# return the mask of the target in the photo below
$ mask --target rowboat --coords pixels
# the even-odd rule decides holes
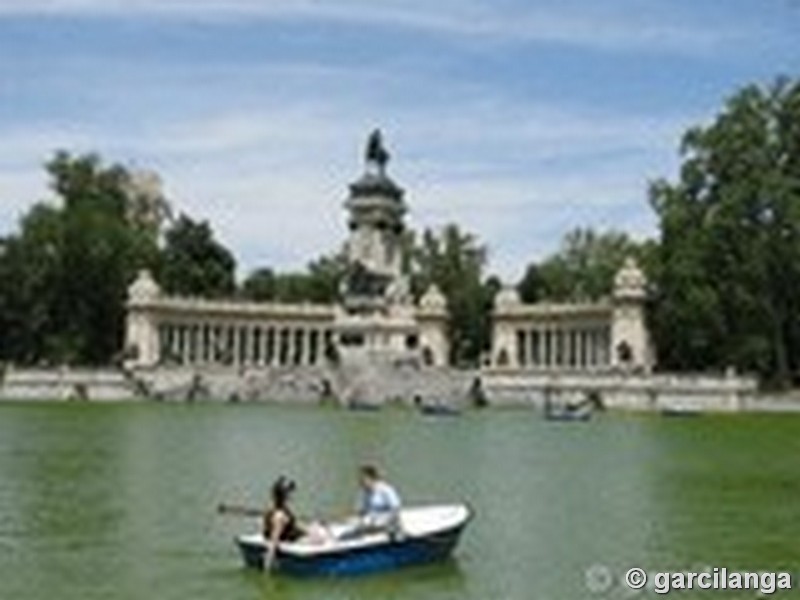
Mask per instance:
[[[399,514],[399,527],[392,531],[374,531],[355,536],[345,534],[353,529],[352,521],[327,524],[329,534],[324,540],[304,538],[295,542],[280,542],[273,567],[277,572],[298,576],[350,576],[387,571],[407,566],[424,564],[443,560],[450,556],[457,544],[464,529],[473,516],[472,509],[463,504],[409,507],[404,509]],[[236,542],[246,566],[257,569],[264,569],[264,560],[270,543],[261,533],[238,535]]]
[[[545,419],[549,421],[558,421],[579,422],[588,421],[591,419],[592,413],[588,411],[580,411],[562,409],[558,410],[550,410],[544,413]]]
[[[419,412],[424,415],[429,416],[460,416],[461,412],[459,409],[453,406],[445,404],[423,404],[419,406]]]

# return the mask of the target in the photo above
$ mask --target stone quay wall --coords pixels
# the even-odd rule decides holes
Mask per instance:
[[[759,410],[758,381],[752,377],[729,374],[723,375],[695,374],[649,374],[618,372],[569,372],[553,373],[495,369],[482,374],[483,389],[491,406],[530,406],[542,408],[549,402],[558,405],[579,403],[593,394],[606,408],[639,411],[712,411],[731,412],[743,410]]]
[[[562,405],[580,403],[592,395],[610,409],[641,411],[797,411],[800,407],[800,396],[783,399],[759,394],[755,378],[736,375],[706,375],[642,374],[615,372],[534,372],[516,369],[459,370],[444,368],[426,368],[405,364],[379,364],[305,367],[278,367],[243,369],[224,368],[158,368],[127,371],[108,369],[5,369],[0,382],[0,401],[78,400],[106,402],[146,400],[172,402],[203,401],[311,404],[328,401],[344,404],[361,403],[375,404],[424,402],[466,407],[476,402],[475,385],[479,380],[479,393],[489,407],[527,407],[541,409],[548,403]]]
[[[0,400],[37,401],[70,400],[86,400],[109,401],[134,400],[137,396],[135,388],[123,373],[114,369],[78,369],[58,368],[48,369],[44,368],[26,369],[6,368],[0,380]]]

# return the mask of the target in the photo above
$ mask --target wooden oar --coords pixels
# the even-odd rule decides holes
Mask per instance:
[[[220,503],[217,507],[217,512],[220,514],[236,516],[253,517],[262,517],[264,514],[264,510],[252,507]]]

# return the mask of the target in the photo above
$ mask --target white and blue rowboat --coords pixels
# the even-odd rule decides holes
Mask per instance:
[[[302,539],[295,542],[283,542],[279,544],[273,567],[278,572],[299,576],[346,576],[376,573],[413,565],[418,565],[444,560],[452,554],[464,529],[473,516],[472,510],[465,504],[412,507],[403,509],[400,514],[400,526],[397,532],[381,531],[363,534],[356,537],[339,537],[352,528],[352,522],[332,523],[327,526],[331,536],[324,541]],[[264,569],[264,561],[270,542],[260,533],[237,536],[236,541],[246,565],[258,569]]]

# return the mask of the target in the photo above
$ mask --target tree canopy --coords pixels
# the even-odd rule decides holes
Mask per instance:
[[[760,373],[773,383],[787,383],[800,367],[800,220],[800,83],[783,79],[768,87],[748,86],[732,97],[711,125],[690,129],[683,138],[682,149],[683,162],[677,182],[657,181],[651,186],[650,199],[659,219],[661,237],[657,255],[658,294],[653,319],[660,360],[664,367],[683,369],[723,368],[730,365]]]
[[[158,272],[158,278],[163,289],[170,294],[185,296],[193,296],[214,298],[232,296],[236,289],[235,271],[236,263],[233,254],[216,239],[209,223],[205,221],[196,221],[183,213],[166,231],[164,247],[161,253]]]
[[[591,228],[576,228],[565,235],[558,251],[538,263],[530,263],[517,287],[522,301],[530,303],[541,300],[564,301],[584,301],[595,300],[611,295],[614,276],[627,256],[632,256],[644,263],[649,262],[650,244],[634,241],[626,233],[617,231],[599,232]]]
[[[241,285],[240,295],[246,299],[258,301],[330,303],[337,301],[339,294],[339,283],[346,270],[346,258],[343,251],[327,256],[322,256],[308,263],[304,271],[284,272],[275,272],[271,267],[261,267],[251,272]]]
[[[449,224],[437,232],[426,229],[417,243],[412,242],[410,262],[412,278],[412,292],[418,297],[432,284],[436,284],[446,298],[449,318],[448,333],[451,351],[450,362],[459,365],[475,365],[489,345],[491,305],[500,283],[494,278],[485,279],[484,274],[487,256],[487,251],[474,234],[462,231],[456,224]]]
[[[107,362],[120,348],[127,285],[137,268],[154,265],[157,257],[157,245],[153,232],[128,221],[126,211],[129,200],[127,171],[118,165],[106,165],[95,155],[74,156],[60,151],[46,166],[52,188],[61,203],[57,205],[37,204],[21,220],[19,233],[6,238],[0,258],[0,318],[4,334],[0,342],[0,356],[5,359],[29,363],[50,362],[72,362],[93,364]]]

